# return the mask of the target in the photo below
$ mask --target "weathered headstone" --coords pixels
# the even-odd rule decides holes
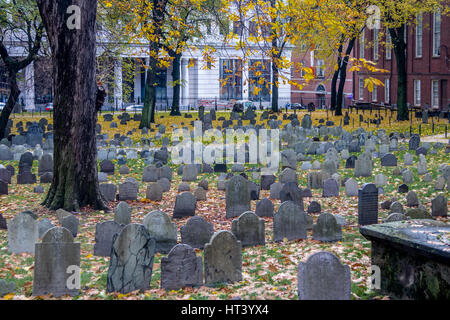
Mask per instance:
[[[111,257],[111,251],[113,243],[113,239],[114,235],[119,234],[125,226],[114,221],[107,221],[102,223],[98,223],[96,226],[95,238],[94,251],[94,256],[104,256]]]
[[[218,283],[242,281],[242,245],[231,232],[222,230],[215,233],[211,238],[210,242],[205,245],[204,252],[205,284],[210,285]]]
[[[196,256],[194,249],[190,246],[186,244],[178,244],[172,248],[167,257],[163,257],[161,260],[161,288],[168,290],[177,290],[186,287],[190,287],[201,286],[203,283],[203,264],[201,256]]]
[[[7,235],[8,245],[8,251],[16,254],[24,252],[35,254],[35,244],[38,240],[39,235],[38,230],[38,224],[33,213],[28,211],[26,211],[18,214],[11,220],[8,223],[8,231]]]
[[[176,196],[175,205],[173,213],[173,218],[181,218],[187,216],[191,216],[195,215],[196,205],[196,199],[194,195],[192,193],[188,192],[183,192],[183,193]]]
[[[441,216],[446,217],[448,212],[448,205],[447,198],[442,195],[437,195],[431,202],[432,212],[432,216]]]
[[[119,224],[127,225],[131,223],[131,216],[132,210],[130,206],[125,202],[121,201],[114,210],[114,221]]]
[[[331,178],[330,179],[326,179],[323,183],[323,191],[322,196],[325,197],[338,197],[339,195],[339,185],[337,181],[335,179]]]
[[[244,212],[250,211],[250,182],[246,179],[240,175],[232,177],[226,184],[226,218],[232,218],[238,216]]]
[[[250,211],[247,211],[240,215],[237,219],[233,219],[231,229],[232,233],[236,236],[237,239],[241,241],[242,246],[265,245],[265,238],[264,219],[260,218],[254,213]]]
[[[291,201],[284,201],[280,206],[278,210],[274,215],[273,227],[273,231],[274,241],[282,241],[285,237],[287,240],[306,239],[307,233],[306,235],[307,222],[306,213],[302,211],[300,207]]]
[[[142,223],[148,231],[150,236],[155,239],[156,243],[155,252],[168,253],[177,243],[177,228],[176,224],[171,221],[168,215],[161,211],[156,210],[147,214],[144,218]]]
[[[301,190],[296,183],[292,182],[288,182],[283,185],[283,186],[280,192],[280,202],[282,203],[286,201],[292,201],[298,205],[301,209],[302,210],[304,210],[304,206],[302,196],[302,192]]]
[[[256,204],[255,214],[260,217],[273,217],[274,207],[274,206],[271,200],[267,198],[264,198],[259,201]]]
[[[125,294],[137,290],[146,290],[150,288],[155,248],[155,240],[151,238],[146,228],[140,224],[129,224],[119,234],[114,236],[110,263],[107,278],[107,292],[118,292]]]
[[[308,257],[307,262],[300,262],[298,269],[298,296],[300,300],[350,300],[351,294],[351,283],[350,268],[346,265],[342,265],[337,257],[333,254],[329,252],[318,252]]]
[[[71,214],[71,215],[64,217],[61,220],[61,226],[65,228],[70,231],[73,237],[75,238],[77,235],[78,234],[79,220],[78,218]]]
[[[338,224],[336,218],[332,214],[324,212],[324,213],[320,214],[318,218],[317,222],[313,227],[313,239],[316,240],[327,242],[339,241],[342,240],[342,230],[340,225]]]
[[[214,229],[213,224],[208,222],[203,218],[198,216],[194,216],[187,221],[185,225],[180,227],[181,241],[182,243],[187,244],[194,248],[203,249],[204,245],[209,242],[211,238],[214,233]]]

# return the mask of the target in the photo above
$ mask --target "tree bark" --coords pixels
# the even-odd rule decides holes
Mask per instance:
[[[96,22],[97,0],[37,0],[39,9],[47,34],[51,48],[54,79],[54,174],[52,183],[43,204],[51,210],[62,208],[69,211],[79,211],[81,207],[90,205],[96,209],[109,210],[99,189],[97,169],[97,154],[95,129],[97,120],[96,105],[97,86],[96,81]],[[82,14],[80,29],[69,29],[66,23],[68,18],[67,9],[69,5],[78,5]]]
[[[156,98],[156,89],[154,84],[156,80],[156,73],[157,63],[156,58],[150,57],[150,64],[146,72],[147,76],[146,78],[145,89],[144,105],[143,107],[142,116],[139,128],[141,129],[145,127],[150,129],[151,123],[155,122],[154,116],[155,118]]]
[[[174,82],[173,93],[172,105],[170,115],[173,116],[181,116],[180,109],[180,93],[181,89],[180,80],[180,72],[181,56],[183,55],[175,53],[173,57],[174,58],[172,66],[172,81]]]
[[[346,73],[349,59],[351,52],[353,49],[356,38],[352,38],[349,42],[343,59],[341,65],[339,69],[340,74],[339,85],[337,93],[337,97],[335,114],[336,116],[340,116],[342,115],[342,111],[343,95],[346,79]]]
[[[337,86],[337,82],[341,66],[342,58],[341,56],[343,47],[342,43],[342,39],[341,41],[338,48],[337,68],[334,73],[332,78],[331,87],[331,93],[330,110],[335,110],[336,108],[336,104]]]
[[[279,108],[278,103],[278,68],[274,60],[272,63],[272,111],[274,112],[278,112]]]
[[[16,104],[21,91],[20,90],[17,84],[17,73],[13,70],[9,70],[9,78],[10,94],[7,101],[5,106],[2,111],[0,115],[0,140],[6,138],[5,133],[8,121],[11,114]]]
[[[403,121],[409,119],[409,113],[407,105],[407,83],[406,60],[406,45],[404,39],[404,24],[400,28],[390,28],[389,30],[391,37],[393,45],[394,53],[396,58],[397,72],[398,76],[397,91],[397,120]]]

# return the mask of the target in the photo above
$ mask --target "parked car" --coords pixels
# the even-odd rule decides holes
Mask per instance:
[[[6,103],[2,102],[0,102],[0,111],[3,110],[3,109],[6,105]]]
[[[130,105],[125,108],[125,111],[130,112],[142,112],[143,108],[143,105]]]
[[[45,110],[48,111],[53,111],[53,103],[51,103],[53,102],[49,103],[45,106]]]

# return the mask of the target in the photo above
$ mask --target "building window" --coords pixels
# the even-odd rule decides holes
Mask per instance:
[[[242,61],[239,59],[220,59],[220,99],[225,100],[235,99],[239,100],[242,99]]]
[[[375,60],[378,60],[378,55],[379,37],[379,33],[378,29],[374,29],[373,31],[374,33],[374,37],[373,52],[373,56]]]
[[[421,104],[421,81],[419,80],[414,80],[414,105],[416,106],[420,106]]]
[[[250,60],[249,69],[249,99],[253,101],[270,101],[270,87],[271,65],[270,60]]]
[[[432,96],[431,103],[433,108],[439,108],[439,80],[432,80],[432,93],[431,91]]]
[[[236,21],[234,22],[233,23],[233,33],[239,36],[239,37],[243,35],[244,27],[243,23],[240,21]]]
[[[323,59],[319,59],[317,60],[316,61],[316,65],[315,69],[316,73],[316,78],[324,78],[324,61]]]
[[[389,103],[390,101],[390,79],[385,79],[384,96],[385,94],[385,103]]]
[[[392,39],[388,28],[386,28],[386,60],[390,60],[392,57]]]
[[[438,11],[433,14],[433,56],[439,56],[440,54],[440,39],[441,19],[441,15],[440,11]]]
[[[418,14],[416,17],[415,42],[415,56],[419,58],[420,57],[422,57],[422,48],[423,24],[423,16],[422,14]]]
[[[360,58],[364,58],[365,44],[365,40],[364,29],[362,33],[361,32],[360,40],[359,44],[360,44],[359,48]]]
[[[372,101],[375,102],[377,101],[377,89],[378,89],[376,85],[374,85],[372,93]]]
[[[359,86],[358,90],[359,88],[358,94],[359,100],[363,100],[364,99],[363,95],[364,85],[364,79],[361,79],[360,77],[359,82]]]

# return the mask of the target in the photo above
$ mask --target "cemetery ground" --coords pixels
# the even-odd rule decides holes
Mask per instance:
[[[78,234],[74,241],[81,243],[81,292],[75,299],[123,299],[135,300],[150,299],[230,299],[238,296],[244,299],[297,299],[297,276],[298,264],[314,253],[322,251],[332,252],[339,258],[341,263],[349,266],[351,271],[351,299],[390,299],[369,288],[371,243],[360,234],[358,222],[358,196],[346,196],[345,187],[340,186],[339,197],[322,197],[322,189],[312,189],[312,197],[303,198],[305,211],[311,201],[319,201],[323,212],[342,215],[347,222],[342,229],[343,240],[336,242],[322,242],[312,239],[312,231],[308,230],[307,240],[273,242],[273,218],[264,217],[266,244],[242,248],[242,281],[213,287],[204,286],[177,290],[160,289],[161,273],[161,258],[167,254],[155,253],[150,289],[143,292],[136,291],[126,294],[106,292],[109,257],[100,257],[93,255],[96,224],[114,219],[114,212],[97,211],[87,208],[76,214],[80,221]],[[168,161],[174,175],[169,191],[163,193],[162,201],[153,201],[146,199],[146,188],[150,183],[142,181],[143,170],[146,165],[143,159],[128,159],[126,164],[130,169],[129,174],[120,174],[117,162],[114,175],[108,176],[108,182],[117,185],[131,177],[139,181],[138,201],[126,201],[132,208],[131,223],[141,223],[145,215],[154,210],[160,210],[172,217],[178,186],[182,178],[177,173],[177,166]],[[34,256],[28,253],[14,254],[8,252],[6,230],[0,230],[0,278],[16,283],[16,293],[7,295],[3,299],[56,299],[51,296],[32,296]],[[9,187],[9,195],[0,195],[0,212],[8,221],[21,211],[30,210],[37,214],[39,219],[48,218],[55,226],[59,225],[55,212],[40,206],[51,184],[42,184],[45,193],[33,193],[34,185],[18,185],[14,176]],[[215,232],[221,230],[231,230],[231,220],[225,217],[225,191],[216,189],[219,173],[201,173],[195,182],[190,182],[191,192],[203,178],[209,181],[206,200],[197,202],[196,215],[202,217],[213,224]],[[439,175],[439,164],[450,164],[450,154],[443,148],[427,155],[427,168],[432,177],[431,182],[425,182],[414,164],[408,167],[413,173],[415,180],[407,185],[417,193],[420,202],[431,213],[431,200],[441,193],[448,198],[448,189],[435,191],[435,180]],[[402,176],[393,173],[395,167],[382,167],[379,159],[374,159],[374,167],[371,177],[353,177],[354,169],[345,169],[345,160],[340,159],[338,172],[342,180],[348,177],[355,179],[360,187],[364,183],[374,183],[376,175],[381,173],[388,177],[388,183],[383,186],[385,193],[378,197],[379,203],[395,197],[406,207],[406,193],[397,193],[398,187],[403,183]],[[395,131],[406,132],[410,130],[410,122],[396,123],[385,118],[380,125],[359,122],[359,115],[354,111],[350,115],[350,125],[342,127],[351,132],[360,127],[375,132],[379,129],[385,129],[387,134]],[[139,122],[129,121],[127,125],[120,125],[116,113],[114,119],[118,124],[118,128],[113,128],[99,116],[102,132],[112,137],[117,133],[124,135],[136,129],[130,136],[135,143],[141,140],[141,132],[138,128]],[[167,113],[157,112],[156,125],[163,124],[168,128],[164,135],[170,138],[172,124],[190,127],[190,121],[195,120],[199,114],[194,111],[191,118],[171,117]],[[308,170],[301,170],[302,162],[296,162],[300,188],[306,188]],[[313,126],[319,125],[319,119],[327,119],[326,111],[312,112]],[[25,115],[15,115],[14,122],[38,121],[40,117]],[[444,134],[446,119],[436,119],[435,134]],[[391,152],[398,158],[398,167],[403,167],[403,157],[407,150]],[[180,227],[186,223],[188,218],[172,219],[177,224],[179,244],[180,242]],[[379,223],[390,214],[390,210],[379,208]],[[252,175],[250,170],[256,165],[245,164],[249,180],[259,183]],[[0,161],[4,166],[11,165],[18,171],[18,161]],[[422,135],[431,135],[431,124],[422,126]],[[339,126],[341,117],[333,117],[329,114],[328,120]],[[269,198],[270,190],[261,190],[259,199]],[[324,155],[311,155],[311,163],[315,160],[324,161]],[[413,119],[413,132],[418,133],[419,119]],[[279,209],[280,200],[271,199],[274,205],[274,213]],[[227,112],[218,112],[217,117],[229,117]],[[114,209],[119,201],[109,202],[110,209]],[[251,201],[251,211],[255,211],[256,201]],[[436,219],[447,223],[449,218],[437,217]],[[400,139],[399,144],[408,144],[408,139]],[[306,112],[297,112],[300,121]],[[196,249],[197,255],[203,256],[203,250]],[[412,152],[415,165],[419,157]],[[31,171],[37,175],[36,162]],[[148,134],[153,138],[158,129]],[[319,214],[312,214],[315,223]],[[154,146],[161,146],[160,142],[156,141]],[[220,122],[213,121],[214,128]],[[68,296],[60,299],[74,299]],[[249,121],[243,120],[244,126]],[[261,114],[258,110],[257,120]],[[284,119],[283,124],[290,123]],[[50,124],[52,118],[47,117]],[[359,156],[360,152],[353,154]]]

